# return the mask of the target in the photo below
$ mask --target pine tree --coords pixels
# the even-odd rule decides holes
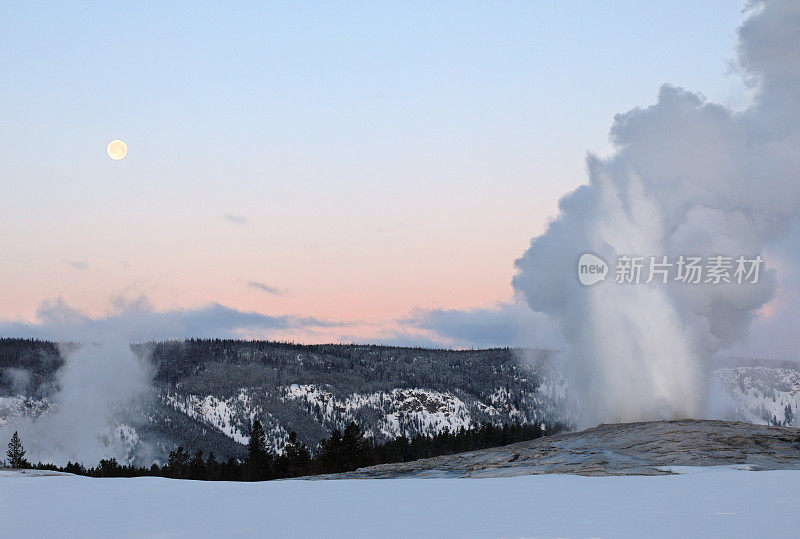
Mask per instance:
[[[291,431],[289,435],[288,443],[286,444],[283,457],[286,462],[286,474],[290,477],[296,477],[311,474],[311,456],[309,448],[298,440],[297,435],[295,431]]]
[[[203,452],[199,449],[189,463],[188,468],[188,475],[190,479],[201,480],[205,480],[207,475],[207,469],[206,464],[203,458]]]
[[[316,456],[315,463],[316,473],[333,473],[341,471],[340,459],[342,439],[341,433],[338,429],[334,429],[330,438],[322,441]]]
[[[174,478],[186,478],[188,471],[188,465],[190,458],[189,453],[181,446],[175,451],[169,453],[167,466],[168,472],[168,476]]]
[[[222,467],[221,479],[229,481],[236,481],[247,480],[247,477],[243,475],[243,468],[237,460],[232,455]]]
[[[29,463],[24,458],[25,452],[17,431],[15,431],[8,445],[7,456],[9,460],[8,464],[9,464],[11,468],[25,468],[29,467]]]
[[[220,465],[217,460],[213,452],[210,452],[206,462],[206,479],[213,481],[220,479]]]
[[[245,464],[245,479],[251,481],[261,481],[271,478],[272,458],[266,447],[266,435],[261,424],[258,420],[254,420],[250,430],[250,436],[248,444],[248,455]]]
[[[342,437],[340,459],[339,463],[342,467],[342,471],[352,471],[369,464],[371,444],[364,438],[364,434],[355,422],[351,422],[346,428]]]

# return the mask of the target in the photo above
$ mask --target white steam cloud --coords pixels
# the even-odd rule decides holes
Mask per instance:
[[[123,463],[129,461],[140,448],[131,425],[125,423],[130,420],[129,407],[147,395],[150,379],[147,365],[133,354],[127,342],[106,338],[101,344],[82,344],[77,350],[63,351],[65,363],[57,373],[59,391],[51,397],[52,409],[37,418],[20,417],[0,427],[0,439],[9,439],[13,431],[19,431],[27,452],[26,458],[33,462],[50,462],[63,465],[70,461],[83,463],[92,467],[101,459],[115,458]]]
[[[51,337],[63,342],[81,342],[80,346],[65,345],[60,348],[65,364],[56,372],[57,392],[47,397],[51,405],[47,411],[37,417],[24,416],[12,418],[0,428],[0,440],[8,440],[14,431],[18,431],[27,451],[26,458],[32,462],[48,462],[61,465],[71,461],[93,466],[101,459],[115,458],[121,462],[129,462],[144,449],[135,432],[137,414],[131,412],[149,393],[151,375],[149,363],[133,354],[129,342],[130,333],[117,326],[114,332],[86,331],[75,331],[72,325],[50,323]],[[12,389],[18,389],[27,380],[19,373],[13,374],[17,383]]]
[[[556,319],[569,346],[564,369],[585,426],[603,421],[622,421],[706,416],[708,387],[705,372],[711,354],[744,339],[756,311],[773,297],[777,285],[774,271],[763,272],[758,285],[688,285],[684,284],[622,285],[603,283],[587,289],[579,284],[574,271],[580,254],[592,251],[611,263],[620,255],[756,256],[785,233],[800,205],[800,3],[769,1],[751,4],[751,14],[739,30],[738,54],[740,70],[755,90],[754,103],[739,114],[682,89],[664,85],[654,106],[617,115],[610,134],[617,152],[607,160],[588,157],[589,183],[561,199],[559,215],[516,263],[518,272],[512,283],[533,309]]]

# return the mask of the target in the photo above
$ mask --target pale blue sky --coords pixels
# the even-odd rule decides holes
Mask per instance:
[[[670,2],[529,2],[277,3],[231,7],[228,3],[0,2],[0,188],[2,317],[32,318],[41,300],[58,297],[89,313],[101,313],[115,295],[145,294],[158,309],[192,308],[213,302],[262,313],[357,319],[369,325],[403,316],[414,308],[461,308],[508,300],[514,260],[546,223],[561,195],[585,181],[584,152],[608,153],[607,133],[615,113],[654,103],[660,84],[669,83],[705,94],[709,99],[738,108],[747,102],[742,80],[728,73],[743,4],[734,1]],[[116,137],[128,142],[129,157],[117,163],[105,157],[105,144]],[[246,285],[254,281],[289,293],[265,294]],[[243,216],[248,224],[231,223],[224,214]]]

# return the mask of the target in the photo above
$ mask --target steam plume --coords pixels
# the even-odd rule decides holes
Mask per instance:
[[[755,312],[774,296],[776,276],[768,271],[757,285],[617,285],[606,283],[583,289],[574,275],[579,254],[592,251],[611,263],[620,255],[743,255],[756,256],[783,234],[800,206],[800,23],[800,3],[768,1],[751,4],[751,14],[739,30],[738,57],[742,74],[755,89],[754,103],[740,114],[704,100],[700,95],[667,85],[662,87],[655,105],[616,116],[610,135],[617,152],[607,160],[588,156],[589,183],[562,198],[559,215],[516,263],[518,272],[512,283],[534,310],[555,317],[569,346],[564,369],[582,411],[582,423],[704,416],[707,384],[704,373],[709,355],[744,338]]]
[[[37,418],[19,417],[0,427],[0,440],[7,440],[15,430],[19,431],[27,451],[26,458],[33,462],[50,462],[63,465],[70,461],[93,465],[101,459],[115,458],[122,462],[129,462],[142,448],[135,434],[134,416],[130,411],[131,405],[138,404],[147,396],[151,378],[148,365],[133,353],[124,334],[56,334],[62,340],[81,341],[79,348],[63,346],[61,352],[66,361],[56,374],[58,391],[49,397],[52,408]]]

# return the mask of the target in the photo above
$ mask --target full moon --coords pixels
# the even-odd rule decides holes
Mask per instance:
[[[127,145],[121,140],[112,140],[112,141],[108,143],[107,148],[107,153],[110,158],[114,160],[120,160],[124,158],[127,154]]]

